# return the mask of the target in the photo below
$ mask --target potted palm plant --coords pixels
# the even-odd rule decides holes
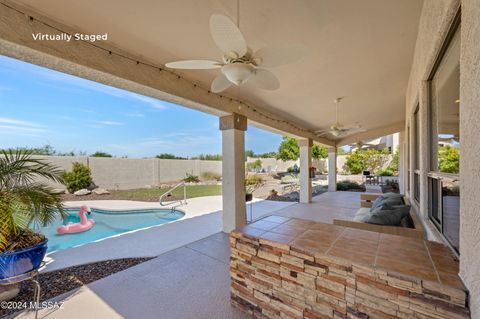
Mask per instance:
[[[34,230],[41,226],[45,226],[55,221],[58,217],[65,218],[66,214],[61,197],[54,189],[39,180],[59,182],[63,183],[62,172],[59,168],[42,160],[33,158],[30,151],[16,149],[0,152],[0,279],[8,278],[26,273],[39,267],[47,250],[47,240],[45,236]]]

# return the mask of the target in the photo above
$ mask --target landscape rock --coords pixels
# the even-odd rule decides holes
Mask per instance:
[[[111,193],[105,189],[101,188],[97,188],[92,191],[92,192],[97,195],[106,195]]]
[[[81,189],[73,193],[76,196],[82,196],[91,194],[91,191],[87,189]]]
[[[53,193],[58,194],[66,194],[67,192],[67,190],[65,189],[53,189]]]

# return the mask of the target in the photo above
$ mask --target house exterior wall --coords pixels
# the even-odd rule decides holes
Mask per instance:
[[[419,106],[419,125],[420,143],[419,147],[420,199],[419,206],[412,200],[413,205],[424,221],[429,239],[434,240],[441,240],[441,236],[428,220],[428,195],[427,174],[429,170],[429,116],[428,112],[429,94],[427,81],[460,5],[462,14],[461,21],[460,95],[461,99],[460,116],[461,145],[460,170],[460,276],[469,290],[471,318],[480,318],[480,248],[480,206],[478,184],[480,177],[479,157],[480,151],[478,123],[480,119],[480,45],[478,39],[480,39],[480,0],[425,0],[419,27],[417,42],[406,97],[406,131],[410,134],[405,136],[406,143],[405,150],[409,149],[410,157],[405,151],[401,155],[403,160],[408,162],[404,167],[410,167],[410,186],[407,191],[408,178],[401,179],[402,187],[408,196],[413,199],[413,178],[414,146],[413,111]]]
[[[480,318],[480,205],[479,193],[480,170],[479,161],[480,157],[479,128],[478,124],[480,120],[480,25],[480,0],[462,0],[462,15],[460,76],[460,95],[461,99],[460,118],[461,144],[460,169],[460,191],[461,195],[460,208],[460,274],[470,292],[470,306],[472,313],[472,318]]]

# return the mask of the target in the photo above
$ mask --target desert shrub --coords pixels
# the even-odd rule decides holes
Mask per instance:
[[[377,175],[382,176],[393,176],[393,174],[394,174],[392,170],[388,169],[382,169],[377,171]]]
[[[90,168],[83,164],[78,162],[74,162],[72,166],[72,171],[68,172],[64,172],[62,176],[64,180],[67,187],[67,190],[71,193],[75,192],[75,191],[89,187],[93,181]]]
[[[290,167],[288,167],[287,170],[288,173],[298,173],[300,172],[300,168],[296,165]]]
[[[245,181],[246,193],[253,193],[253,191],[260,187],[264,182],[264,180],[260,175],[256,174],[245,175]]]
[[[183,180],[186,182],[191,183],[196,183],[200,181],[199,177],[195,175],[187,173],[186,172],[186,176]]]
[[[253,162],[250,162],[246,164],[246,167],[248,171],[254,171],[258,169],[261,169],[262,165],[262,161],[259,159],[258,159]]]
[[[337,182],[337,190],[340,191],[364,191],[365,189],[366,188],[362,185],[354,181],[344,180],[346,181],[341,181]]]
[[[245,185],[250,186],[248,185],[253,185],[261,183],[263,183],[264,180],[263,180],[262,176],[261,176],[257,174],[250,174],[245,177]]]
[[[212,172],[206,171],[208,172],[203,172],[201,176],[203,180],[221,180],[221,175],[214,172]]]
[[[298,175],[293,175],[289,174],[291,175],[286,175],[281,178],[281,184],[286,184],[295,183],[299,182],[299,178]]]

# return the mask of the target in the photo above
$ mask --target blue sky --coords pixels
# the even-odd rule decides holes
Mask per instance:
[[[221,153],[221,134],[218,129],[218,117],[177,105],[100,84],[6,57],[0,55],[0,148],[51,145],[59,152],[84,151],[90,154],[96,151],[104,151],[116,156],[141,157],[153,156],[160,153],[173,153],[180,156],[193,156],[203,153]],[[246,135],[246,149],[251,149],[258,153],[276,151],[282,136],[249,126]]]

